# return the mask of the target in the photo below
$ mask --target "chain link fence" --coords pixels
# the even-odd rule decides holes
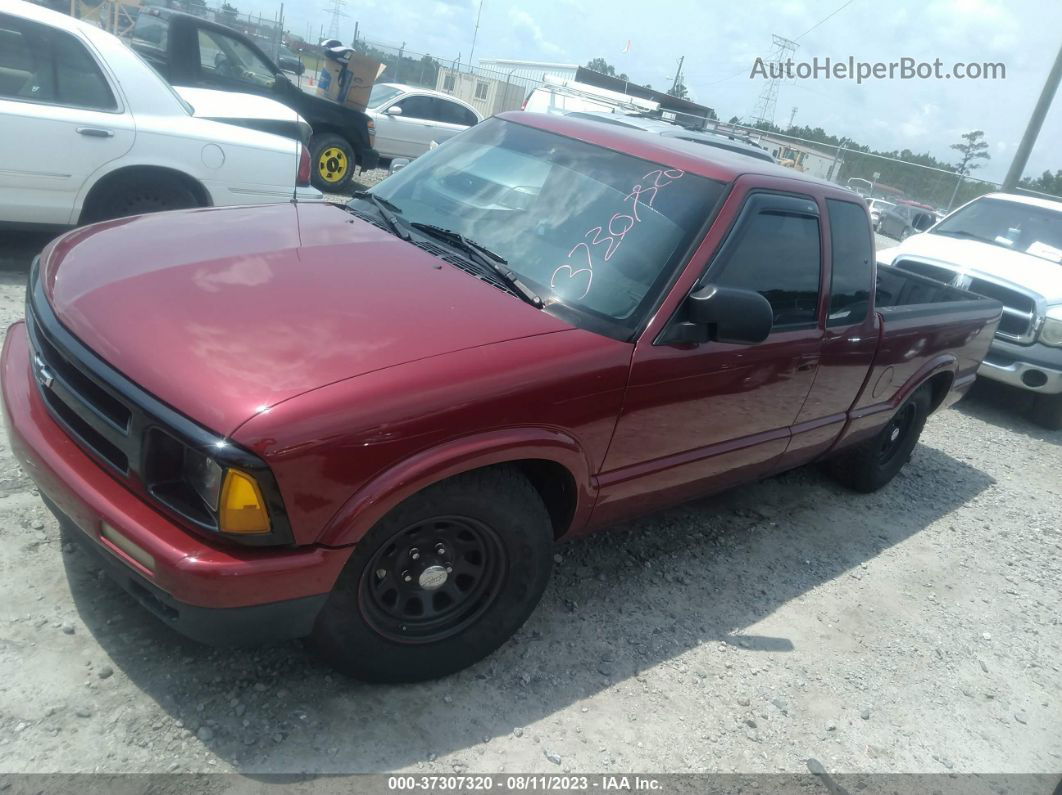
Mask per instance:
[[[866,197],[915,201],[945,212],[978,196],[1000,189],[1000,184],[912,160],[869,152],[843,143],[831,144],[734,123],[709,121],[669,111],[657,115],[686,126],[753,141],[771,152],[784,166],[854,189]],[[530,93],[545,81],[473,65],[458,57],[446,58],[360,38],[353,45],[356,51],[381,62],[384,68],[376,82],[401,83],[448,93],[474,106],[484,117],[521,107]],[[149,0],[143,4],[171,8],[202,16],[233,28],[253,38],[277,62],[283,45],[288,44],[305,68],[297,81],[304,90],[314,92],[323,56],[320,46],[284,31],[282,6],[271,19],[265,14],[241,13],[227,1],[219,7],[209,7],[204,0]],[[129,35],[142,4],[134,0],[37,0],[43,4],[93,22],[118,35]],[[1022,193],[1058,198],[1020,188]]]

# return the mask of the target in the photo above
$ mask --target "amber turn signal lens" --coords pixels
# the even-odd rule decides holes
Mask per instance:
[[[264,499],[257,483],[251,475],[235,469],[227,469],[221,494],[219,515],[221,532],[240,534],[261,534],[270,532],[270,522]]]

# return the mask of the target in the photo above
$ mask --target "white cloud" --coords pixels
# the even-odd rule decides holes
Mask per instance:
[[[525,44],[532,44],[539,48],[543,53],[554,55],[562,53],[563,49],[545,38],[541,28],[532,16],[522,9],[510,8],[509,13],[509,20],[512,26],[511,34],[519,41]]]

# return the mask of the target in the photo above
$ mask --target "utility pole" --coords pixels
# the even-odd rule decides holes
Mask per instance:
[[[355,23],[354,34],[353,38],[352,47],[356,48],[357,46],[359,35],[359,23],[357,20]]]
[[[794,106],[791,111],[791,114],[788,125],[786,129],[788,130],[792,128],[794,120],[798,110],[798,106]]]
[[[682,75],[682,68],[684,61],[684,56],[681,56],[678,62],[678,67],[675,76],[672,87],[672,92],[676,91]]]
[[[1013,190],[1017,185],[1024,171],[1029,155],[1038,135],[1057,88],[1062,77],[1062,47],[1060,47],[1058,55],[1045,83],[1040,96],[1031,116],[1024,134],[1017,149],[1003,184],[1003,190]]]
[[[469,65],[472,66],[473,62],[473,57],[476,44],[482,11],[483,4],[483,0],[480,0],[477,13],[470,53]]]

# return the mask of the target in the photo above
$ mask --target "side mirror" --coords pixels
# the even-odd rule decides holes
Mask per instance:
[[[707,284],[687,297],[682,310],[682,320],[673,324],[663,335],[661,343],[697,343],[711,340],[733,344],[756,344],[764,341],[772,331],[774,314],[770,303],[760,294],[754,291]]]
[[[401,107],[396,105],[392,105],[386,109],[385,113],[388,115],[395,116],[402,115],[403,112]]]

